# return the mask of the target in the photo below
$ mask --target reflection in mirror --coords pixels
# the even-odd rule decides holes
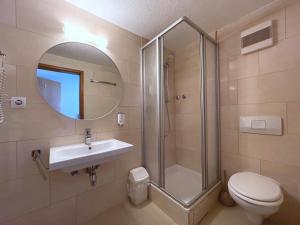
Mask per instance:
[[[68,117],[75,119],[95,119],[100,118],[110,113],[119,105],[123,90],[122,79],[120,74],[116,66],[113,62],[105,53],[94,47],[86,44],[73,42],[69,42],[60,44],[49,49],[42,57],[36,70],[37,82],[40,94],[53,109]]]

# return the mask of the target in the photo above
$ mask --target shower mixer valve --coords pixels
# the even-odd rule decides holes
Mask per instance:
[[[185,99],[188,97],[184,94],[180,95],[177,95],[175,98],[176,100]]]

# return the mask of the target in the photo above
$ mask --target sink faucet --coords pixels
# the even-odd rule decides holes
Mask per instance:
[[[85,144],[89,146],[91,145],[92,141],[91,129],[89,128],[88,127],[85,131]]]

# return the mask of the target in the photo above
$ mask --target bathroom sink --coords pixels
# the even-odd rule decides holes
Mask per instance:
[[[49,171],[58,170],[62,170],[66,172],[70,172],[89,167],[94,165],[98,165],[102,163],[116,159],[120,155],[125,153],[133,149],[133,145],[131,144],[114,139],[109,139],[101,141],[93,142],[92,141],[91,145],[81,144],[69,145],[57,147],[50,148],[49,165]]]

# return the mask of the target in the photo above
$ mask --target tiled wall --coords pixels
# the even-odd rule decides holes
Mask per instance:
[[[300,219],[300,103],[300,2],[278,11],[243,28],[245,29],[261,22],[271,19],[275,21],[275,34],[276,44],[270,48],[246,55],[240,55],[240,29],[220,42],[221,98],[221,134],[222,166],[230,175],[238,171],[252,171],[275,178],[282,184],[285,196],[285,200],[278,214],[271,217],[280,224],[293,224]],[[241,115],[276,115],[283,117],[284,136],[279,136],[239,133],[238,123]]]
[[[10,96],[26,96],[28,105],[25,109],[11,109],[6,105],[6,122],[0,125],[0,224],[11,225],[22,224],[65,225],[84,224],[102,211],[126,199],[126,178],[129,169],[141,164],[140,134],[140,88],[139,57],[140,37],[117,27],[60,0],[1,0],[0,5],[0,49],[7,54],[6,65],[8,86],[7,91]],[[113,114],[101,119],[93,121],[76,121],[57,114],[43,101],[37,92],[35,77],[35,69],[42,54],[52,46],[66,40],[63,31],[63,21],[68,21],[83,27],[97,35],[104,35],[108,40],[108,46],[105,52],[114,60],[120,71],[124,81],[124,92],[121,105]],[[88,176],[83,172],[73,177],[61,172],[45,172],[48,179],[44,180],[30,156],[31,150],[41,148],[46,161],[49,147],[81,142],[83,141],[83,133],[85,128],[92,128],[93,137],[97,140],[114,137],[126,141],[135,145],[134,151],[130,152],[114,162],[103,164],[98,171],[98,183],[96,187],[90,187]],[[116,123],[116,114],[120,110],[126,114],[126,125],[120,129]]]
[[[180,96],[180,100],[175,100],[176,118],[176,157],[178,164],[201,173],[201,151],[200,153],[201,145],[201,130],[200,95],[200,81],[199,72],[200,68],[199,51],[199,42],[194,42],[181,49],[176,51],[175,60],[175,94]],[[187,97],[185,99],[181,98],[183,94]]]

